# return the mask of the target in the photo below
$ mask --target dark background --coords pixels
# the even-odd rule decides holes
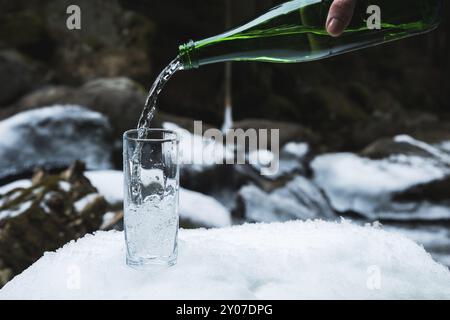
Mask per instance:
[[[250,63],[234,63],[232,79],[234,119],[263,118],[288,121],[303,125],[312,131],[321,150],[359,150],[380,137],[387,137],[400,133],[409,133],[426,140],[432,140],[448,133],[449,105],[449,35],[448,12],[445,11],[444,23],[436,32],[318,62],[290,65]],[[0,48],[16,50],[24,56],[31,71],[13,75],[1,71],[0,118],[13,114],[19,98],[31,90],[50,84],[77,87],[91,79],[99,77],[128,77],[139,82],[145,91],[161,69],[176,56],[178,45],[192,39],[199,39],[223,32],[225,28],[225,0],[159,1],[60,1],[1,1],[0,22]],[[223,120],[224,88],[224,65],[216,65],[189,72],[180,73],[171,81],[161,99],[160,111],[198,119],[220,127]],[[281,1],[231,1],[231,25],[238,25],[260,14]],[[65,25],[65,9],[71,3],[78,3],[82,9],[82,31],[68,31]],[[137,119],[140,106],[129,106],[130,120],[129,127],[134,126],[130,118]]]

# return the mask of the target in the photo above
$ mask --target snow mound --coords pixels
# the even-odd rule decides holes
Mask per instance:
[[[231,214],[225,207],[213,198],[200,193],[180,188],[180,205],[179,212],[182,219],[188,220],[197,225],[208,227],[225,227],[231,225]],[[123,173],[120,171],[107,170],[103,171],[93,171],[84,173],[86,176],[97,189],[99,193],[103,195],[107,201],[113,204],[123,202]]]
[[[158,271],[138,271],[128,268],[125,264],[124,235],[120,232],[99,232],[68,244],[55,253],[47,253],[38,261],[6,285],[0,292],[0,299],[284,299],[450,299],[450,271],[436,262],[419,246],[405,237],[369,226],[361,227],[344,221],[340,223],[310,221],[269,224],[260,224],[221,229],[180,231],[180,251],[178,264],[172,268]]]

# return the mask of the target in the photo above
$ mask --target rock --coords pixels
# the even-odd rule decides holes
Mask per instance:
[[[127,78],[100,78],[88,82],[79,88],[72,88],[64,86],[50,86],[39,89],[27,95],[17,102],[12,110],[12,113],[18,109],[23,110],[58,104],[64,104],[79,105],[100,113],[107,117],[113,129],[113,135],[116,139],[120,139],[125,131],[135,127],[139,116],[145,102],[145,94],[143,88],[135,82]]]
[[[244,186],[238,193],[237,204],[232,216],[248,221],[257,222],[272,222],[293,220],[324,219],[335,219],[336,217],[330,205],[328,200],[320,189],[311,181],[301,176],[297,176],[284,186],[276,189],[269,193],[266,192],[253,185]]]
[[[41,170],[37,171],[33,177],[31,188],[16,188],[0,196],[0,286],[4,285],[7,281],[40,258],[45,251],[54,250],[71,240],[80,238],[86,234],[99,229],[102,221],[102,217],[108,209],[108,204],[104,199],[83,175],[85,167],[83,163],[76,162],[70,168],[58,175],[50,175]]]
[[[242,129],[245,131],[249,129],[253,129],[257,130],[264,129],[269,131],[269,138],[270,136],[270,130],[278,129],[280,134],[280,147],[290,142],[307,142],[314,146],[319,142],[320,138],[314,133],[310,130],[300,125],[293,123],[279,121],[275,121],[260,119],[245,119],[247,120],[237,121],[233,124],[233,129]],[[270,147],[270,140],[267,146]]]
[[[82,30],[68,30],[66,26],[67,15],[65,10],[73,2],[67,1],[52,0],[42,7],[45,12],[47,33],[51,39],[55,40],[57,44],[54,49],[57,77],[63,79],[71,79],[77,83],[99,77],[108,77],[127,76],[136,79],[146,80],[151,72],[150,59],[148,48],[154,31],[154,26],[151,21],[142,18],[141,13],[124,10],[118,0],[104,2],[100,0],[80,0],[76,2],[82,9]]]
[[[432,158],[444,165],[450,166],[450,156],[445,149],[445,141],[432,145],[420,140],[414,138],[408,135],[399,135],[391,139],[386,139],[380,140],[363,150],[362,155],[367,157],[376,159],[382,158],[386,158],[394,156],[411,156]]]
[[[44,0],[34,4],[27,1],[19,0],[12,4],[2,4],[2,12],[0,12],[0,39],[7,45],[18,49],[23,53],[38,59],[47,64],[51,65],[55,80],[60,83],[81,83],[87,80],[98,77],[105,77],[128,76],[145,81],[151,73],[150,45],[153,38],[155,27],[151,20],[143,18],[140,12],[133,12],[122,7],[118,0],[104,2],[100,0],[79,0],[75,2],[66,0]],[[73,4],[80,6],[82,13],[81,30],[68,30],[66,22],[68,17],[67,8]]]
[[[68,98],[68,102],[84,106],[93,110],[99,112],[107,117],[112,125],[114,137],[121,137],[125,131],[136,127],[137,120],[142,111],[145,100],[145,94],[143,88],[135,82],[126,78],[106,78],[102,79],[98,79],[88,82],[77,90]]]
[[[66,86],[47,86],[36,90],[24,96],[12,106],[3,110],[0,114],[0,119],[4,119],[13,115],[20,111],[38,108],[45,106],[67,104],[79,105],[100,113],[107,117],[112,127],[114,139],[121,140],[124,132],[128,130],[136,127],[137,121],[142,111],[145,102],[146,94],[145,89],[141,87],[138,83],[128,78],[100,78],[88,82],[79,88],[74,88]],[[161,128],[163,124],[168,122],[177,124],[180,127],[192,132],[194,131],[194,119],[168,114],[158,110],[153,122],[153,126]],[[202,123],[202,132],[214,127],[206,123]]]
[[[0,134],[3,138],[0,142],[0,177],[4,177],[32,171],[35,167],[58,168],[65,167],[76,160],[84,160],[90,169],[111,168],[111,131],[110,126],[106,118],[100,114],[77,106],[55,106],[34,110],[26,111],[0,122]]]
[[[432,181],[428,183],[420,184],[414,186],[396,194],[392,197],[395,201],[406,202],[417,201],[424,201],[436,203],[442,203],[447,202],[450,211],[450,175],[442,179]]]
[[[74,94],[75,89],[65,86],[57,86],[47,86],[36,90],[31,92],[24,96],[16,103],[14,107],[24,110],[53,105],[58,104],[66,104],[71,102],[67,99]]]
[[[240,176],[232,165],[214,165],[201,168],[189,165],[182,165],[180,172],[180,184],[185,188],[206,194],[210,194],[215,191],[231,188],[234,189],[239,186],[242,182],[239,180]]]
[[[373,159],[379,159],[388,158],[389,156],[398,155],[418,156],[423,157],[432,157],[432,155],[428,152],[419,147],[406,142],[398,142],[392,139],[381,139],[376,141],[368,146],[363,150],[360,153],[361,156]]]
[[[21,55],[15,51],[0,51],[0,82],[2,85],[0,92],[0,107],[3,107],[10,103],[28,90],[33,87],[35,78],[34,75],[34,67]]]
[[[27,7],[24,0],[23,8],[17,0],[14,4],[7,4],[2,1],[2,12],[0,12],[0,39],[8,46],[18,48],[28,53],[32,53],[31,50],[34,49],[39,48],[39,45],[48,44],[44,17],[37,3],[26,2]],[[37,54],[35,51],[33,54]]]

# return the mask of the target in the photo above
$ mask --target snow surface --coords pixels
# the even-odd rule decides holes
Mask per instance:
[[[179,213],[181,218],[188,220],[196,224],[207,227],[225,227],[231,225],[231,215],[228,209],[213,198],[203,194],[182,188],[180,188],[180,202]],[[123,172],[119,171],[105,170],[107,171],[92,171],[84,173],[86,176],[97,189],[101,195],[103,195],[108,202],[115,204],[123,202]]]
[[[450,299],[450,271],[436,262],[419,246],[407,238],[369,226],[361,227],[343,221],[339,223],[310,221],[269,224],[246,225],[230,228],[206,230],[180,230],[179,264],[171,268],[155,271],[137,271],[125,265],[124,235],[120,232],[99,232],[68,244],[56,252],[47,253],[38,261],[0,290],[0,299],[219,299]]]
[[[374,160],[363,158],[351,153],[340,153],[317,156],[311,164],[314,174],[314,180],[326,193],[335,209],[342,211],[352,210],[366,215],[370,218],[386,217],[436,219],[450,217],[450,209],[446,207],[432,206],[425,203],[420,206],[416,204],[398,204],[399,208],[391,208],[390,199],[393,193],[402,191],[415,185],[430,182],[434,180],[441,179],[450,174],[449,167],[434,159],[411,156],[398,156],[380,160]]]

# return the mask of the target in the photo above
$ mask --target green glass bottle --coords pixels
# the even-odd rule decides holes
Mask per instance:
[[[316,60],[351,51],[376,45],[387,42],[430,31],[437,27],[440,21],[443,0],[356,0],[356,6],[350,25],[340,37],[333,37],[328,34],[325,26],[328,12],[333,0],[293,0],[274,8],[258,18],[242,26],[223,34],[206,39],[181,45],[179,49],[181,62],[184,69],[190,69],[209,64],[228,61],[253,61],[287,63],[302,62]]]

